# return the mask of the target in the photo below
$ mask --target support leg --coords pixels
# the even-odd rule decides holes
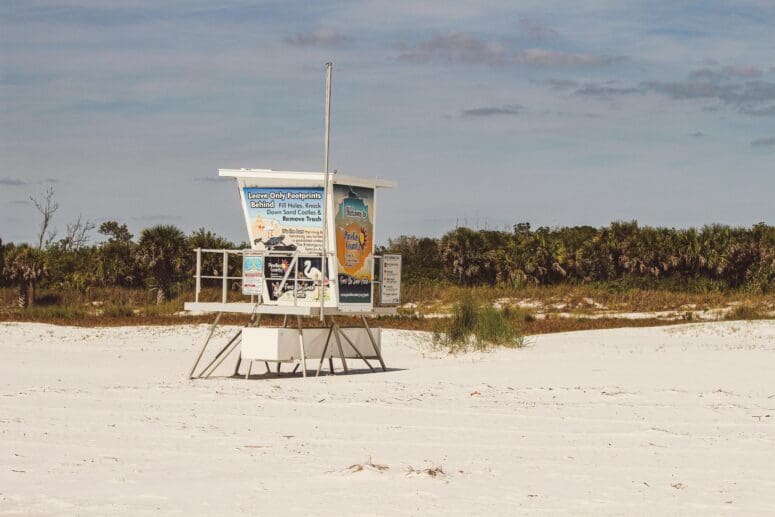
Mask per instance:
[[[233,374],[233,376],[237,376],[238,375],[240,366],[241,366],[242,360],[241,355],[237,360]]]
[[[375,371],[368,361],[361,353],[357,347],[351,339],[337,326],[336,330],[337,330],[353,349],[358,357],[365,362],[369,369],[373,372]]]
[[[266,372],[267,374],[271,373],[271,370],[269,366],[268,362],[265,361],[264,364],[265,364]]]
[[[203,344],[201,349],[188,375],[190,380],[194,378],[194,372],[215,330],[217,326],[222,315],[222,313],[218,312],[216,318],[211,327],[206,339]]]
[[[320,375],[322,367],[329,345],[333,329],[334,328],[330,328],[324,347],[323,352],[322,350],[320,361],[316,373],[316,377]]]
[[[328,356],[330,357],[328,358],[330,371],[333,376],[334,373],[334,367],[333,360],[332,356]]]
[[[336,340],[340,358],[342,362],[344,372],[349,373],[339,334],[340,332],[338,325],[334,321],[332,316],[331,323],[334,335]]]
[[[248,368],[245,376],[245,380],[248,380],[252,369],[253,360],[249,360],[248,363]]]
[[[297,321],[299,333],[300,353],[302,367],[302,371],[303,377],[307,377],[306,356],[302,324],[301,317],[297,315]]]
[[[225,357],[229,355],[234,348],[236,348],[236,345],[241,335],[242,331],[240,330],[234,335],[224,347],[220,350],[209,364],[203,369],[199,375],[199,377],[209,377],[206,372],[210,371],[210,375],[214,369],[219,365]],[[216,362],[218,363],[215,367],[211,369]]]
[[[381,352],[381,348],[377,347],[376,341],[372,332],[368,324],[365,316],[362,316],[363,323],[373,347],[375,353],[380,363],[382,369],[386,372],[386,368]]]

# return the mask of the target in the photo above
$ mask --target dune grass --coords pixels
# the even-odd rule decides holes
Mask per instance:
[[[477,303],[472,295],[467,293],[462,295],[460,299],[455,306],[451,317],[439,319],[434,330],[434,342],[438,345],[446,348],[453,352],[471,349],[484,350],[499,346],[518,348],[524,346],[524,339],[515,321],[517,317],[516,313],[497,309],[490,304],[483,304]]]

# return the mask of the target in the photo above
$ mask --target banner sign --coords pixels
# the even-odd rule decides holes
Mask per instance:
[[[261,295],[263,291],[264,269],[264,258],[255,252],[245,251],[243,253],[242,278],[242,291],[243,295]]]
[[[336,252],[338,263],[338,275],[339,303],[371,304],[372,300],[372,283],[373,267],[372,263],[373,243],[374,189],[335,184],[333,194],[335,217]]]
[[[243,200],[252,249],[278,251],[299,251],[303,253],[322,253],[323,231],[323,188],[311,188],[281,187],[272,188],[254,187],[243,187]]]
[[[400,305],[401,273],[401,255],[386,254],[382,256],[381,262],[380,287],[380,305]]]
[[[267,297],[272,302],[277,302],[281,305],[318,305],[320,301],[321,283],[322,278],[320,257],[299,257],[298,271],[290,271],[284,286],[282,281],[291,265],[292,257],[266,257],[264,270],[268,287]],[[325,301],[331,301],[331,289],[325,289]],[[323,284],[328,286],[328,281]]]

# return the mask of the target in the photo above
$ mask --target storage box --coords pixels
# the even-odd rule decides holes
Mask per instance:
[[[274,362],[289,362],[299,360],[301,355],[299,330],[292,328],[254,327],[246,327],[242,329],[241,358],[248,360],[260,360]],[[319,359],[323,352],[331,328],[311,328],[303,330],[306,359]],[[376,358],[377,354],[365,328],[356,327],[354,328],[341,328],[342,332],[355,344],[362,355],[367,358]],[[357,358],[357,355],[347,340],[340,336],[341,343],[345,358]],[[339,351],[335,337],[332,333],[326,356],[339,357]],[[381,332],[378,327],[370,330],[380,351],[381,337]]]

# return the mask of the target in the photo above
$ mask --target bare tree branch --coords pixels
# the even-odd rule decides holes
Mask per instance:
[[[77,220],[71,224],[67,224],[65,236],[61,241],[63,248],[68,251],[78,249],[84,246],[89,241],[89,232],[96,228],[96,225],[87,219],[85,222],[82,218],[82,214],[80,214]]]
[[[58,210],[59,206],[54,200],[54,191],[53,186],[49,186],[46,191],[40,195],[40,200],[30,195],[30,199],[36,208],[43,217],[40,228],[38,240],[38,249],[42,249],[48,228],[49,228],[54,213]],[[47,245],[55,238],[57,232],[53,231],[48,234]]]

